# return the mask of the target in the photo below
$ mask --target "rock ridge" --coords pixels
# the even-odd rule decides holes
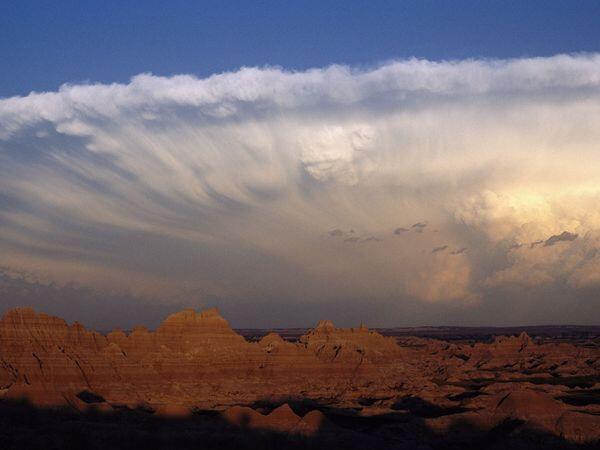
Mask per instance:
[[[296,342],[287,342],[274,332],[255,342],[249,342],[234,331],[215,308],[199,312],[189,309],[168,316],[154,332],[140,325],[127,333],[116,329],[105,335],[28,308],[18,308],[6,312],[0,321],[0,400],[25,399],[36,405],[48,407],[61,406],[83,411],[93,408],[110,411],[116,408],[146,408],[164,417],[187,417],[195,410],[220,410],[233,423],[239,423],[240,407],[262,401],[284,404],[290,399],[310,399],[328,407],[347,408],[374,414],[407,409],[412,414],[438,414],[444,410],[460,412],[426,419],[431,427],[443,429],[458,421],[466,421],[490,428],[507,419],[516,419],[578,442],[587,442],[598,437],[600,410],[598,403],[566,404],[560,399],[581,396],[569,380],[591,387],[591,396],[600,386],[600,350],[568,344],[539,344],[525,333],[518,336],[496,338],[490,343],[458,344],[432,339],[386,337],[361,325],[355,328],[336,328],[331,321],[321,321]],[[310,417],[297,415],[287,406],[265,415],[244,410],[254,427],[312,434],[323,418],[315,410]]]

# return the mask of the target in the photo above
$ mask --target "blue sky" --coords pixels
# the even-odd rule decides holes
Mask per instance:
[[[245,66],[277,65],[298,70],[338,63],[356,66],[377,64],[392,58],[421,57],[434,60],[489,57],[498,58],[551,55],[561,53],[598,51],[600,44],[600,2],[594,1],[407,1],[133,1],[100,1],[78,0],[44,1],[2,1],[0,20],[0,97],[23,95],[32,91],[54,90],[66,82],[125,82],[133,75],[144,72],[165,75],[188,73],[204,76]]]

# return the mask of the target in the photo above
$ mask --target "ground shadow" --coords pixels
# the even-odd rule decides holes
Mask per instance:
[[[316,409],[324,413],[330,426],[320,429],[312,435],[291,434],[232,425],[224,420],[221,415],[212,411],[196,411],[191,417],[183,419],[157,417],[150,408],[129,409],[124,407],[109,413],[92,410],[82,413],[67,409],[49,409],[37,408],[23,401],[0,401],[0,449],[142,449],[146,450],[161,449],[291,449],[384,449],[512,449],[593,449],[592,445],[578,446],[553,435],[530,429],[521,421],[506,421],[492,430],[482,430],[465,421],[456,421],[452,427],[444,433],[436,433],[427,426],[426,416],[453,415],[455,411],[437,409],[419,397],[410,397],[397,404],[398,411],[370,416],[361,415],[359,410],[335,408],[306,399],[285,399],[299,416]],[[252,405],[266,413],[278,406],[281,402],[262,401]],[[100,399],[84,393],[84,398],[92,403]]]

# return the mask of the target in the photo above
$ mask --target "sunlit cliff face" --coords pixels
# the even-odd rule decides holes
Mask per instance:
[[[97,292],[127,292],[149,304],[173,302],[219,304],[235,323],[304,324],[327,314],[351,322],[367,313],[375,326],[414,323],[599,322],[600,253],[600,54],[531,59],[436,62],[413,60],[394,62],[366,71],[337,66],[303,72],[250,68],[202,79],[186,75],[164,78],[145,74],[134,77],[128,85],[65,85],[58,91],[0,100],[0,263],[4,268],[2,299],[27,299],[35,305],[43,286],[82,286]],[[250,312],[259,309],[272,311],[266,316]]]

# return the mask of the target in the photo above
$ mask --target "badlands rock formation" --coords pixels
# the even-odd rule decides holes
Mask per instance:
[[[270,333],[257,342],[249,342],[235,332],[214,308],[198,313],[190,309],[171,315],[153,332],[139,326],[128,334],[118,330],[104,335],[27,308],[20,308],[7,312],[0,322],[0,398],[4,401],[24,399],[38,407],[64,407],[79,411],[99,410],[104,412],[139,409],[163,418],[183,419],[208,410],[217,410],[224,421],[239,428],[262,429],[308,436],[327,430],[343,431],[346,422],[377,417],[402,417],[402,423],[417,423],[434,435],[449,434],[462,426],[483,433],[510,425],[510,433],[526,428],[575,443],[595,443],[600,437],[600,405],[597,400],[600,387],[600,353],[598,349],[564,344],[537,344],[528,336],[498,337],[491,343],[453,344],[433,339],[385,337],[364,327],[340,329],[325,320],[294,343]],[[261,405],[284,405],[271,411],[259,411]],[[286,404],[298,405],[306,411],[295,411]],[[335,424],[327,418],[347,417]]]

